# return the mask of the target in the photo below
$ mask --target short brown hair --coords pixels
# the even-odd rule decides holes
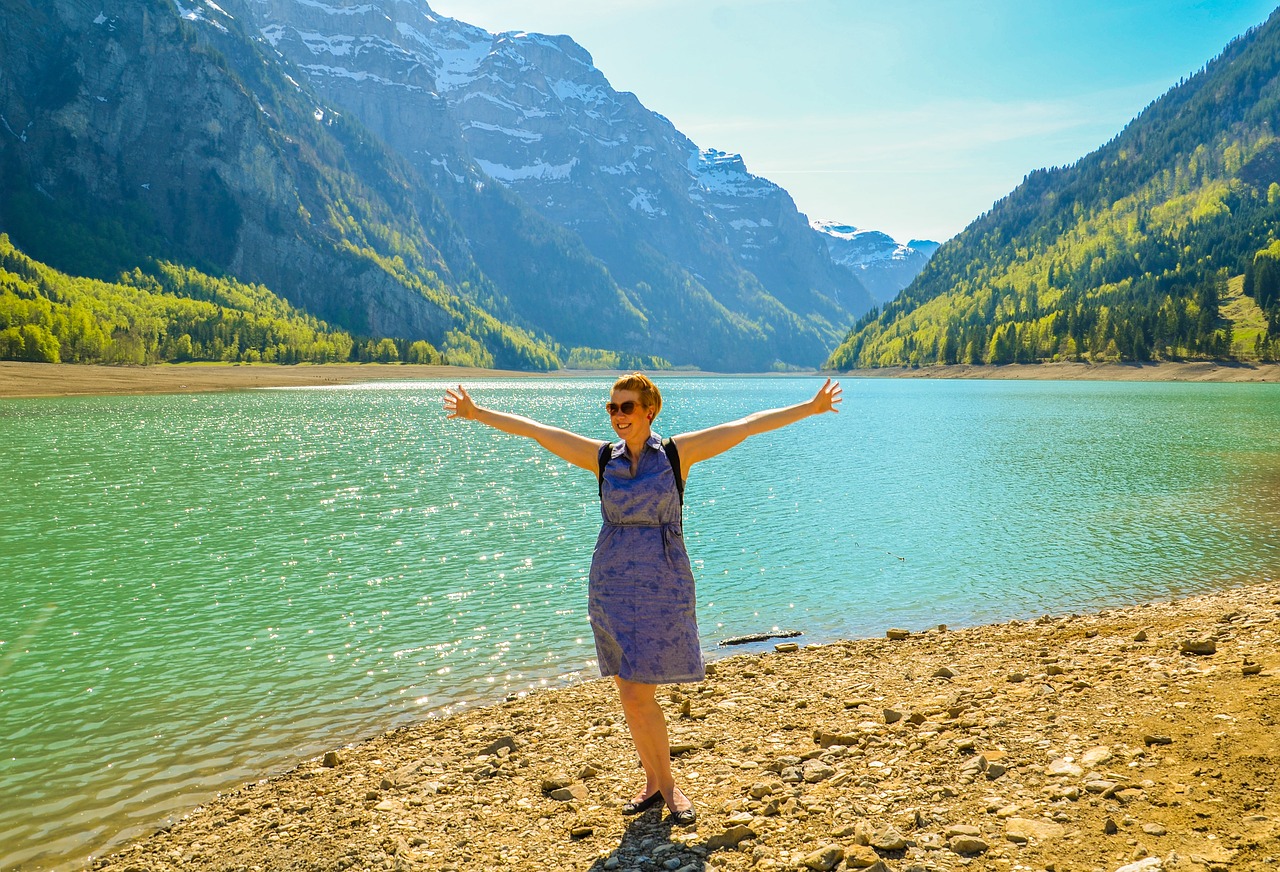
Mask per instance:
[[[662,400],[660,392],[656,384],[641,372],[635,372],[630,374],[619,377],[612,386],[612,391],[628,390],[637,392],[642,406],[653,409],[655,418],[662,408]]]

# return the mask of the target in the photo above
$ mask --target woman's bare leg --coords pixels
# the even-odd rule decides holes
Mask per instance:
[[[665,715],[655,696],[657,685],[633,682],[615,676],[623,711],[647,779],[644,797],[660,790],[673,811],[680,811],[693,807],[688,799],[675,786],[670,759],[670,746]]]

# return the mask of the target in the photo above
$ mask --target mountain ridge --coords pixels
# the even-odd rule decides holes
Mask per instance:
[[[18,250],[56,270],[110,281],[135,268],[158,275],[162,262],[269,288],[290,304],[353,336],[353,349],[380,337],[426,342],[449,361],[545,370],[565,365],[680,365],[743,371],[816,366],[872,301],[856,275],[837,263],[785,190],[749,172],[739,156],[699,147],[628,92],[615,90],[571,37],[520,33],[495,34],[434,14],[426,3],[268,0],[6,1],[6,29],[0,36],[0,224]],[[357,19],[370,25],[362,32],[342,32]]]
[[[1019,186],[942,247],[900,297],[863,318],[827,362],[834,368],[1076,360],[1098,361],[1235,358],[1270,360],[1280,353],[1280,315],[1265,278],[1280,252],[1268,253],[1280,223],[1280,146],[1275,135],[1280,119],[1280,17],[1276,14],[1230,43],[1215,59],[1144,109],[1112,140],[1069,166],[1033,171]],[[1244,287],[1266,310],[1266,327],[1240,327],[1223,313],[1232,277],[1244,276]]]

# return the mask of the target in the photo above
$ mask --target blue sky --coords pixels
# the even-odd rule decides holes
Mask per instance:
[[[895,2],[852,0],[427,0],[434,11],[496,31],[516,30],[568,34],[586,48],[617,90],[634,92],[645,106],[666,116],[698,145],[742,154],[750,171],[784,186],[808,216],[882,230],[898,239],[927,238],[942,241],[957,233],[1036,168],[1071,163],[1109,140],[1148,104],[1217,55],[1230,40],[1268,18],[1272,2],[1209,0],[901,0]]]

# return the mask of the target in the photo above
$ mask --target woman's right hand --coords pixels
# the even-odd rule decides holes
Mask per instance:
[[[447,388],[444,400],[444,410],[448,413],[446,417],[450,419],[458,418],[475,420],[477,407],[467,392],[462,386],[458,385],[457,389]]]

